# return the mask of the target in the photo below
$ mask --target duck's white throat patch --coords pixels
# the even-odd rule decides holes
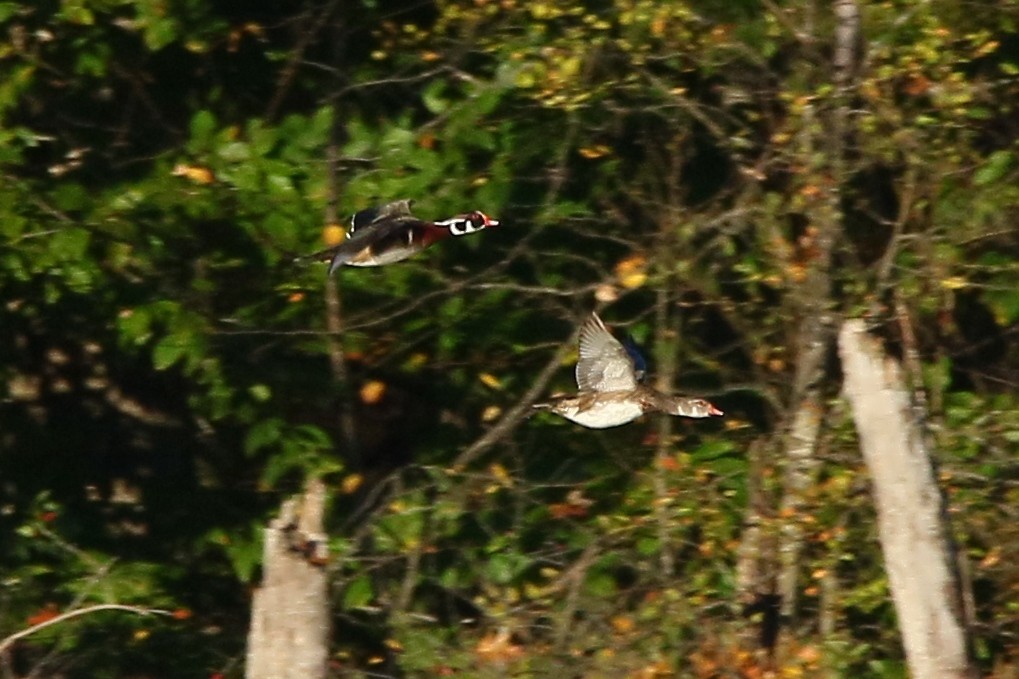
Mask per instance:
[[[436,226],[446,227],[452,236],[458,236],[467,235],[484,229],[486,225],[485,221],[474,216],[467,216],[465,217],[456,217],[445,220],[435,222]]]

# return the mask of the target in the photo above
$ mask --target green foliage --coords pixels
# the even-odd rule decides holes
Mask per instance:
[[[932,428],[958,542],[973,567],[978,663],[988,673],[1015,655],[1014,478],[1019,425],[1015,390],[1019,268],[1015,260],[1017,45],[1015,7],[980,8],[946,0],[919,12],[896,2],[864,8],[867,55],[846,98],[831,82],[832,21],[826,10],[743,2],[542,2],[348,3],[335,17],[316,7],[226,8],[195,1],[116,0],[111,2],[1,3],[0,81],[0,503],[1,637],[57,611],[112,601],[189,612],[171,623],[91,616],[47,630],[18,647],[30,667],[53,657],[67,677],[239,675],[250,586],[258,577],[261,525],[307,477],[324,477],[335,492],[330,520],[338,672],[407,675],[759,676],[761,668],[740,642],[761,617],[742,618],[747,586],[737,574],[750,508],[766,545],[793,525],[803,532],[801,600],[775,657],[786,676],[901,676],[905,672],[854,434],[836,404],[825,422],[822,468],[799,510],[783,516],[781,447],[798,368],[798,333],[813,295],[819,226],[836,221],[833,314],[867,309],[893,339],[912,324]],[[653,350],[652,372],[677,389],[720,395],[724,423],[647,419],[596,433],[544,415],[515,425],[467,465],[458,457],[519,403],[562,341],[597,302]],[[337,273],[338,306],[327,301],[324,266],[294,259],[323,247],[324,226],[372,204],[407,197],[427,219],[479,208],[501,220],[502,227],[440,244],[399,265]],[[829,115],[848,104],[845,157],[834,163]],[[569,355],[546,391],[574,389]],[[820,618],[836,621],[832,635],[817,633]]]

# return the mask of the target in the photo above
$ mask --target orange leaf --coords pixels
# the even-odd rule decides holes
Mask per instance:
[[[422,148],[428,150],[434,149],[436,142],[436,138],[434,134],[430,132],[426,132],[418,138],[418,145]]]
[[[28,617],[26,621],[29,626],[35,626],[41,624],[58,617],[59,611],[55,603],[47,603],[43,609],[41,609],[36,613]]]
[[[481,662],[502,664],[521,657],[524,652],[523,647],[512,642],[510,633],[505,628],[485,636],[478,642],[475,651]]]
[[[362,402],[368,405],[374,405],[381,401],[385,394],[386,390],[386,384],[378,380],[370,380],[361,387],[359,394]]]
[[[622,634],[626,634],[634,630],[637,625],[632,617],[624,615],[617,615],[610,620],[611,624],[616,633]]]
[[[214,173],[208,168],[183,164],[178,164],[173,170],[172,175],[186,178],[197,184],[209,184],[215,181]]]
[[[677,459],[673,457],[660,457],[658,460],[658,465],[661,469],[669,471],[677,471],[681,469],[681,465]]]
[[[980,567],[985,568],[993,567],[995,565],[1001,560],[1001,547],[995,546],[987,553],[979,563]]]

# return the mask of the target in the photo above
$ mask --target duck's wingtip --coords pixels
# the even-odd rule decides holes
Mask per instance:
[[[331,260],[327,272],[327,277],[331,277],[338,269],[346,263],[346,259],[339,254],[336,254]]]

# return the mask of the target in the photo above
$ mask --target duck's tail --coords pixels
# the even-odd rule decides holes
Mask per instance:
[[[530,406],[531,410],[528,414],[528,418],[534,415],[539,411],[544,410],[550,410],[554,404],[551,403],[535,403]]]

